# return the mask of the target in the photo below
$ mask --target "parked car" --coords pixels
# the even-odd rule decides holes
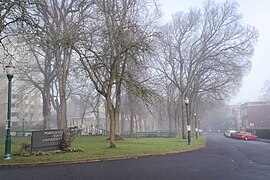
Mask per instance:
[[[227,137],[231,137],[232,132],[233,133],[237,133],[236,132],[235,130],[228,130],[224,132],[224,136]]]
[[[251,140],[256,140],[257,142],[258,138],[257,136],[252,134],[248,132],[235,132],[237,133],[233,133],[232,136],[232,137],[236,139]]]

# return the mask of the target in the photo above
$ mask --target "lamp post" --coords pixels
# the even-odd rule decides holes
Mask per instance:
[[[198,138],[200,135],[200,119],[197,119],[198,127]]]
[[[23,117],[22,131],[23,129],[23,137],[25,137],[25,122],[24,124],[25,120]]]
[[[190,133],[191,129],[188,113],[188,108],[189,100],[187,96],[186,97],[184,101],[186,106],[187,123],[187,127],[188,135],[188,145],[190,145],[191,139],[190,135],[191,137],[191,131]]]
[[[10,133],[11,117],[11,82],[12,80],[15,67],[12,64],[10,60],[9,64],[5,68],[7,74],[8,82],[8,104],[7,117],[6,132],[5,149],[5,154],[3,158],[5,160],[10,160],[12,158],[11,153],[11,137]]]
[[[194,114],[195,120],[195,127],[196,139],[198,139],[198,131],[197,118],[196,119],[197,115],[196,113]]]

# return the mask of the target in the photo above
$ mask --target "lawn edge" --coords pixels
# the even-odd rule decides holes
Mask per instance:
[[[9,168],[24,168],[31,167],[44,166],[63,165],[73,164],[86,163],[104,162],[106,161],[125,160],[133,159],[146,158],[161,156],[170,155],[174,155],[191,152],[203,149],[206,147],[206,142],[205,145],[199,148],[196,148],[188,150],[172,152],[159,153],[147,154],[142,154],[127,156],[122,156],[116,157],[110,158],[112,157],[104,158],[93,158],[82,160],[60,161],[62,162],[51,162],[33,163],[28,163],[8,164],[4,164],[0,165],[0,169]]]

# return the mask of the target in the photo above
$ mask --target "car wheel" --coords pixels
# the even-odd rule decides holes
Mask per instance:
[[[243,139],[247,141],[249,139],[246,137]]]

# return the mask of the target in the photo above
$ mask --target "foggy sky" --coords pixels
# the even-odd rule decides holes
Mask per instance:
[[[259,36],[257,44],[256,43],[254,54],[251,60],[252,62],[252,68],[248,75],[244,77],[244,79],[238,95],[234,96],[229,104],[234,104],[243,103],[249,101],[254,101],[258,99],[258,97],[262,95],[261,89],[263,88],[264,82],[270,78],[270,54],[267,52],[270,52],[270,25],[269,21],[270,15],[270,0],[236,0],[239,4],[239,11],[243,16],[243,23],[254,26],[259,32]],[[171,19],[171,15],[178,11],[187,12],[190,7],[201,7],[204,0],[159,0],[159,3],[164,14],[163,19],[164,22]],[[222,0],[215,0],[218,2],[222,2]]]

